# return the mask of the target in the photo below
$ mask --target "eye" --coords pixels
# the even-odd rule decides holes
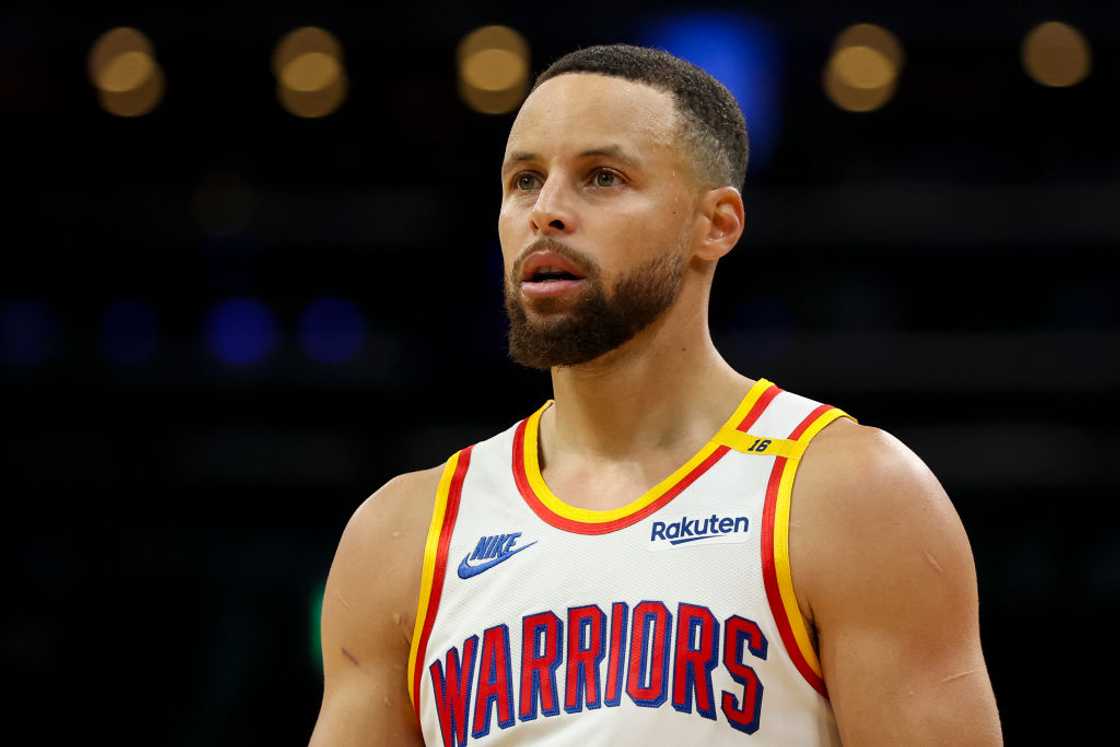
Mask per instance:
[[[528,172],[522,172],[514,177],[514,185],[517,190],[526,191],[533,189],[538,178],[536,175]]]
[[[605,169],[597,169],[593,175],[593,186],[606,188],[616,186],[620,183],[620,178],[618,174],[612,171]]]

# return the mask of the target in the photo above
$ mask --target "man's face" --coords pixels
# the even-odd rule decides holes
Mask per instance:
[[[502,169],[503,195],[498,227],[505,268],[505,303],[510,322],[510,356],[522,365],[543,368],[584,363],[620,346],[660,316],[677,299],[687,261],[696,188],[675,136],[676,114],[670,94],[625,79],[589,74],[564,74],[542,84],[524,103],[510,132]]]

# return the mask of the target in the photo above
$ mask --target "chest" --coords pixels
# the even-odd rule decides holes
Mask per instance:
[[[799,452],[786,442],[785,456],[748,448],[731,450],[717,438],[667,478],[629,503],[607,510],[586,509],[577,485],[566,487],[563,502],[551,492],[533,458],[532,430],[523,424],[473,454],[466,450],[447,469],[446,512],[437,511],[429,541],[432,581],[409,675],[427,743],[463,745],[472,740],[501,744],[733,744],[749,733],[754,744],[835,744],[835,731],[809,644],[801,645],[797,603],[791,591],[788,552],[789,502]],[[811,402],[792,401],[807,412],[785,413],[782,423],[762,422],[758,427],[784,434],[815,411]],[[587,493],[603,495],[593,480]]]
[[[652,491],[653,501],[625,505],[611,512],[577,509],[569,503],[559,507],[549,506],[545,499],[520,494],[511,480],[490,479],[480,473],[476,482],[465,481],[455,528],[448,544],[449,581],[445,591],[448,603],[478,610],[481,615],[537,606],[565,606],[604,601],[609,597],[674,598],[691,595],[702,603],[718,603],[721,598],[741,596],[760,578],[761,541],[769,473],[765,459],[740,458],[719,461],[693,480],[680,480],[660,492]]]

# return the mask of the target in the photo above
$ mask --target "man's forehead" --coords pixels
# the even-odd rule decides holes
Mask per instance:
[[[671,144],[676,124],[676,114],[671,95],[647,85],[620,78],[595,74],[577,73],[560,75],[543,83],[525,101],[511,129],[506,150],[507,158],[513,152],[580,151],[604,143],[617,143],[635,149],[655,148]]]

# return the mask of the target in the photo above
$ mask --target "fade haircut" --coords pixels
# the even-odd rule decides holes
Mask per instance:
[[[678,131],[693,156],[696,177],[707,186],[732,186],[741,189],[744,183],[748,157],[748,137],[744,117],[734,97],[721,83],[701,68],[661,50],[622,44],[592,46],[571,52],[553,63],[536,78],[532,91],[548,80],[566,73],[591,73],[621,78],[645,84],[670,94],[681,120]]]

